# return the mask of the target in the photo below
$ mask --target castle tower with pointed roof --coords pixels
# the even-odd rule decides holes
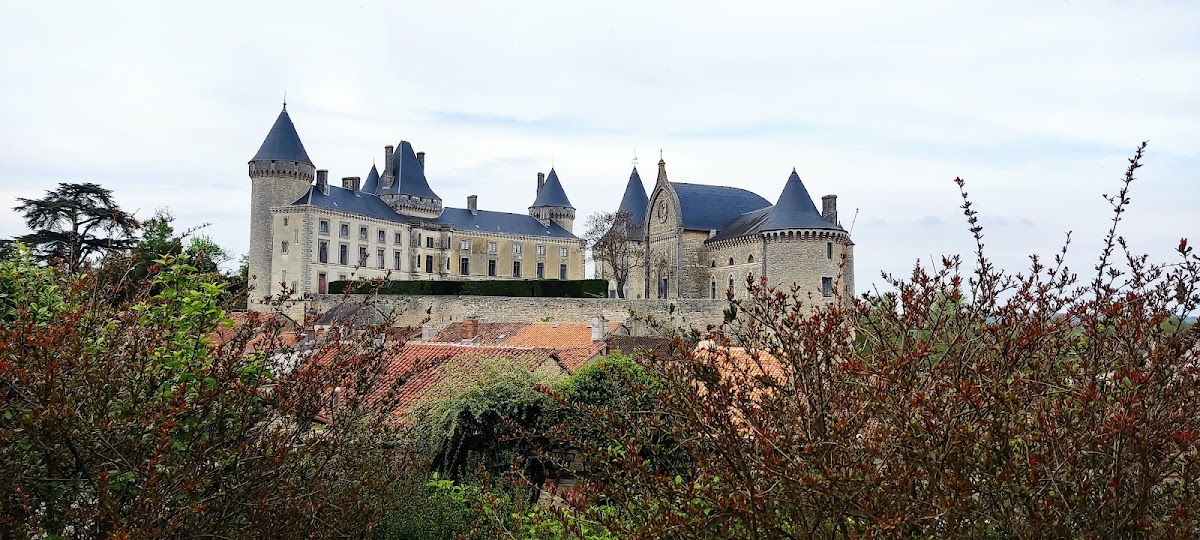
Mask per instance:
[[[551,168],[549,174],[544,177],[539,172],[538,181],[538,188],[534,202],[529,208],[529,214],[545,225],[556,223],[568,231],[573,231],[573,222],[575,218],[575,209],[571,204],[562,186],[555,169]]]
[[[257,298],[270,294],[273,270],[272,259],[272,232],[274,224],[271,211],[272,207],[291,203],[307,191],[317,172],[302,143],[287,111],[286,102],[256,154],[248,163],[248,172],[252,183],[250,244],[248,262],[252,297]]]

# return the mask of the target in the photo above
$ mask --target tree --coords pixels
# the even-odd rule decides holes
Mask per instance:
[[[93,183],[60,183],[58,188],[40,199],[17,198],[22,203],[13,209],[24,214],[26,224],[34,232],[17,239],[36,250],[45,261],[61,261],[72,272],[78,272],[91,255],[108,251],[127,249],[133,245],[133,237],[139,226],[138,220],[115,204],[111,191]]]
[[[160,259],[150,282],[141,282],[138,293],[120,305],[107,296],[115,289],[89,271],[73,274],[20,257],[0,264],[0,299],[4,320],[0,333],[0,538],[366,538],[394,498],[395,480],[404,470],[417,470],[397,431],[364,396],[374,396],[386,404],[390,390],[374,391],[389,344],[375,342],[383,327],[336,327],[311,343],[312,354],[296,349],[282,318],[250,314],[235,327],[219,303],[224,287],[219,278],[172,257]]]
[[[589,216],[584,236],[585,248],[590,249],[592,259],[601,264],[611,273],[611,280],[615,282],[618,298],[625,298],[625,287],[633,270],[637,268],[645,267],[645,254],[642,246],[643,238],[643,224],[633,219],[630,213],[621,211],[615,212],[606,212],[600,211]]]
[[[963,181],[957,179],[969,228],[977,243],[973,267],[964,268],[957,256],[945,257],[934,269],[917,265],[907,278],[886,276],[894,291],[867,295],[846,305],[824,305],[796,287],[779,289],[748,279],[744,298],[728,297],[737,316],[693,351],[668,359],[647,359],[646,368],[662,384],[652,415],[613,407],[596,425],[612,444],[580,447],[591,473],[570,506],[574,515],[623,538],[1200,538],[1200,385],[1200,332],[1178,322],[1200,308],[1200,256],[1182,239],[1176,262],[1159,264],[1129,251],[1116,233],[1145,145],[1131,159],[1118,195],[1110,198],[1115,213],[1092,279],[1083,282],[1063,264],[1067,246],[1049,263],[1034,255],[1027,272],[1008,273],[993,266],[983,251],[982,232]],[[690,460],[678,474],[665,474],[646,457],[645,446],[666,434]]]

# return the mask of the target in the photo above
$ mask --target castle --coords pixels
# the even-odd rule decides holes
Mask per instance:
[[[317,169],[307,154],[285,105],[248,167],[252,185],[249,269],[253,290],[251,308],[262,307],[259,299],[282,292],[284,284],[297,294],[325,294],[331,281],[389,277],[394,280],[475,279],[584,279],[585,263],[581,241],[572,232],[575,212],[555,171],[538,175],[536,195],[526,215],[478,209],[476,196],[468,197],[466,208],[443,207],[443,200],[431,189],[425,174],[425,156],[405,141],[385,147],[383,173],[373,166],[365,179],[344,176],[340,187],[329,183],[327,170]]]
[[[366,178],[343,177],[340,186],[330,184],[327,170],[316,168],[305,150],[285,105],[249,165],[252,187],[249,270],[254,291],[250,308],[262,307],[261,299],[288,288],[298,294],[325,294],[331,281],[389,277],[394,280],[451,279],[584,279],[585,257],[583,242],[572,233],[575,212],[554,169],[537,175],[536,193],[526,215],[478,209],[477,196],[468,197],[466,208],[445,207],[426,179],[424,152],[415,152],[409,142],[385,146],[382,174],[373,164]],[[665,162],[660,159],[656,184],[648,197],[635,166],[618,209],[642,225],[639,238],[630,239],[641,263],[633,266],[621,296],[646,299],[722,299],[729,288],[740,291],[742,279],[765,276],[772,285],[796,285],[829,302],[853,295],[853,242],[837,220],[836,196],[825,195],[820,213],[794,169],[775,205],[756,194],[741,188],[672,182],[667,177]],[[597,278],[611,277],[611,266],[596,262]],[[610,279],[610,297],[619,295]]]
[[[641,224],[639,238],[631,239],[638,261],[625,263],[630,275],[620,296],[627,298],[700,298],[723,299],[729,289],[741,296],[747,276],[756,280],[765,275],[770,284],[787,288],[793,284],[823,301],[847,300],[854,294],[853,243],[838,221],[835,194],[822,197],[822,211],[818,210],[794,168],[774,206],[756,193],[735,187],[669,182],[664,160],[659,160],[657,181],[649,197],[635,166],[627,183],[618,211],[628,214],[631,222]],[[612,264],[597,264],[597,276],[612,275]],[[610,278],[610,296],[618,296],[614,282]]]

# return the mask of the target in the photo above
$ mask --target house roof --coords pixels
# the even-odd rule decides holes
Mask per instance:
[[[328,194],[321,192],[316,186],[312,186],[304,195],[294,202],[292,206],[310,205],[384,220],[403,222],[412,221],[412,218],[399,214],[384,201],[377,196],[360,191],[356,192],[341,187],[330,185],[328,189]]]
[[[648,205],[648,197],[642,181],[635,166],[630,176],[619,206],[617,212],[627,212],[631,217],[631,221],[639,225],[644,224]]]
[[[442,214],[437,218],[437,222],[451,225],[454,229],[462,231],[497,232],[557,238],[576,238],[573,234],[554,222],[544,225],[537,219],[526,214],[517,214],[501,212],[479,210],[474,213],[467,209],[455,208],[444,208]]]
[[[558,360],[569,373],[573,373],[593,358],[603,354],[607,348],[606,343],[592,341],[592,334],[590,325],[582,323],[477,323],[477,335],[472,344],[482,347],[508,347],[545,349],[555,354]],[[461,343],[463,339],[463,321],[448,326],[429,341],[440,342]],[[618,323],[609,323],[610,329]]]
[[[669,338],[650,336],[610,335],[606,340],[609,351],[619,351],[627,355],[633,356],[643,353],[650,356],[669,358],[673,351],[672,348],[673,340]]]
[[[284,104],[283,109],[265,138],[260,148],[251,161],[267,160],[290,161],[313,165],[307,154]]]
[[[794,229],[808,229],[845,230],[839,226],[825,220],[820,214],[794,168],[778,200],[775,205],[744,214],[725,227],[720,229],[718,234],[709,239],[709,242],[772,231]]]
[[[730,224],[743,215],[770,206],[769,202],[757,194],[741,188],[672,182],[671,185],[679,200],[683,229],[704,231],[719,230]]]
[[[425,177],[423,167],[417,159],[410,142],[402,141],[392,157],[392,170],[395,178],[390,186],[381,186],[377,193],[381,195],[396,194],[441,200],[430,187]]]
[[[567,197],[563,188],[558,178],[556,171],[552,168],[549,173],[543,186],[538,191],[536,198],[531,207],[548,206],[554,206],[574,208]]]
[[[373,164],[371,169],[366,178],[361,188],[361,191],[371,194],[375,194],[379,188],[379,183],[380,175],[375,165]]]

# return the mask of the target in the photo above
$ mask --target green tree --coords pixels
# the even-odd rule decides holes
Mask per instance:
[[[358,538],[369,536],[394,492],[399,472],[418,469],[399,443],[402,438],[365,397],[387,395],[376,391],[375,377],[381,370],[384,345],[373,342],[383,328],[336,328],[312,345],[321,355],[294,355],[279,317],[247,317],[235,328],[220,304],[224,287],[214,274],[201,272],[181,258],[162,259],[151,283],[141,283],[135,296],[120,304],[109,297],[114,289],[90,271],[72,274],[58,268],[37,266],[28,257],[0,263],[0,301],[6,316],[0,330],[0,538]]]
[[[13,209],[24,214],[25,223],[33,232],[17,239],[35,250],[44,261],[61,261],[72,272],[78,272],[91,255],[116,250],[132,248],[134,235],[139,227],[138,221],[116,204],[111,191],[93,183],[60,183],[58,188],[39,199],[17,198],[22,203]]]

